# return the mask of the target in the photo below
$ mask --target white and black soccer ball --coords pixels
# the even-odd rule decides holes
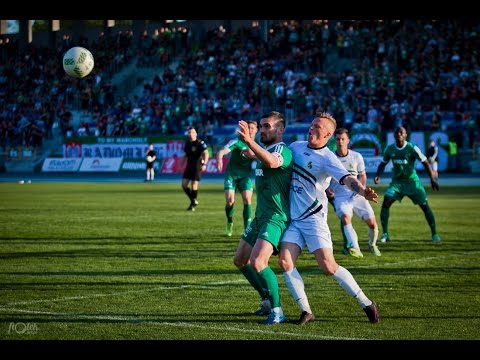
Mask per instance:
[[[148,162],[152,162],[153,161],[153,157],[151,156],[147,156],[146,158]]]
[[[64,54],[63,61],[63,67],[66,73],[70,76],[77,78],[82,78],[90,74],[94,67],[94,58],[90,51],[83,47],[77,46],[71,48]]]

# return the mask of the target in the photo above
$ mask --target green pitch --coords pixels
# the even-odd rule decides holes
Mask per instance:
[[[259,303],[259,297],[233,265],[232,258],[242,230],[242,199],[237,195],[234,234],[230,239],[224,235],[225,223],[223,185],[200,184],[197,212],[186,212],[189,202],[179,185],[151,184],[56,183],[0,184],[0,340],[63,339],[140,339],[191,340],[281,339],[296,340],[395,339],[480,339],[480,228],[480,187],[444,187],[437,194],[427,189],[443,245],[432,244],[429,230],[421,210],[407,199],[393,205],[390,214],[391,243],[379,244],[382,257],[372,257],[367,248],[367,226],[355,218],[354,223],[364,255],[364,259],[355,259],[341,254],[342,243],[338,220],[330,207],[329,218],[337,261],[350,270],[367,296],[377,302],[383,321],[377,325],[370,324],[356,301],[348,296],[333,279],[320,274],[312,255],[304,254],[298,264],[317,320],[303,327],[294,324],[300,312],[287,290],[275,257],[269,262],[278,275],[284,311],[289,323],[273,326],[261,325],[263,318],[252,315]],[[380,204],[373,204],[379,224]],[[385,187],[376,187],[382,201]]]

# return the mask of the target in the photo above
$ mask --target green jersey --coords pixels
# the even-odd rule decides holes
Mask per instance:
[[[265,149],[271,153],[276,154],[281,162],[281,166],[273,169],[265,167],[261,161],[257,161],[257,164],[255,172],[256,178],[257,204],[255,216],[261,222],[271,219],[285,221],[290,221],[289,204],[289,196],[290,180],[293,168],[292,153],[285,143],[281,142],[270,146]]]
[[[250,177],[252,169],[252,165],[253,159],[247,158],[241,155],[242,151],[250,148],[240,139],[236,139],[228,142],[224,147],[227,148],[231,151],[230,159],[226,169],[226,174],[234,179],[246,177]]]
[[[382,162],[386,163],[390,160],[392,160],[393,168],[393,173],[392,182],[408,181],[415,180],[420,181],[415,169],[415,162],[417,159],[422,162],[426,160],[426,157],[417,146],[406,141],[405,144],[402,148],[399,148],[394,144],[389,145],[385,150]]]

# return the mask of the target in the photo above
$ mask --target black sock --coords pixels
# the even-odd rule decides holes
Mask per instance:
[[[197,198],[198,192],[198,190],[192,190],[191,193],[192,194],[191,197],[192,205]]]
[[[183,189],[185,193],[186,193],[190,200],[192,200],[192,192],[190,188],[188,187]]]

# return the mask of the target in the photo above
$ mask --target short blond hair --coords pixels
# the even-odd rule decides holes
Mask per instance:
[[[329,113],[321,111],[317,111],[315,114],[315,118],[324,118],[330,121],[333,126],[333,131],[335,131],[337,124],[337,123],[334,117]]]

